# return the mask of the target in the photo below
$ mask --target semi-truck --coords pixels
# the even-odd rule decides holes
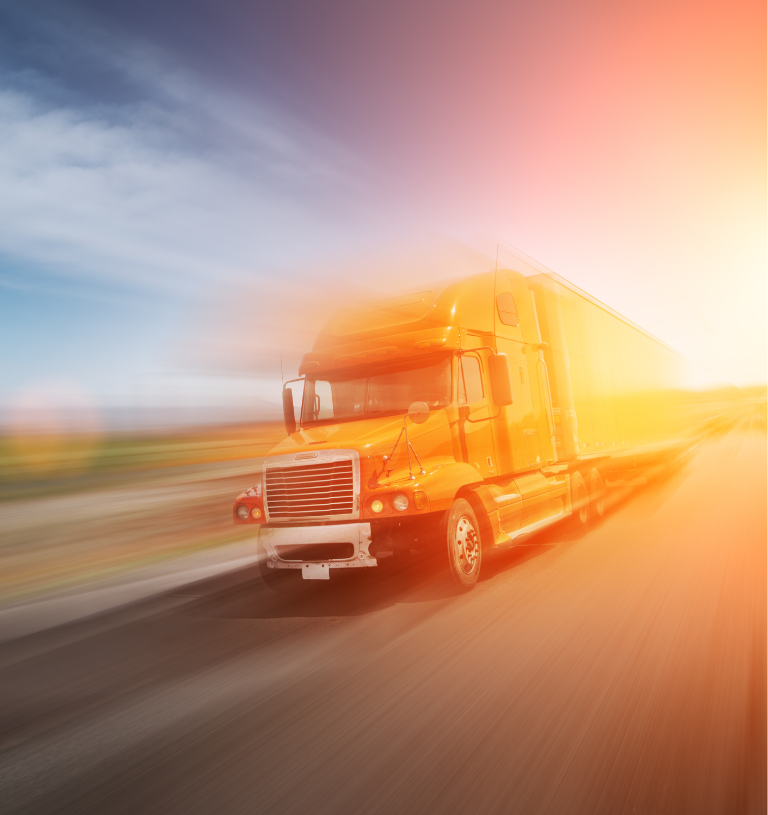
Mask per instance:
[[[643,469],[680,454],[692,442],[679,407],[686,361],[673,349],[558,275],[495,269],[463,279],[419,286],[401,295],[358,304],[331,317],[301,361],[298,378],[283,385],[283,404],[286,438],[266,455],[258,482],[238,496],[232,507],[234,523],[256,526],[261,576],[273,589],[297,579],[328,579],[337,570],[375,567],[386,560],[432,549],[459,591],[473,588],[480,576],[484,553],[520,544],[549,525],[566,520],[584,525],[606,512],[606,485],[629,480]]]

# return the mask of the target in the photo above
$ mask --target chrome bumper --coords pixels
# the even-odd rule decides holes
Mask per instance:
[[[371,523],[351,523],[314,526],[259,528],[259,541],[266,551],[268,568],[277,569],[303,569],[308,563],[328,569],[371,567],[377,566],[377,560],[369,552],[371,541]],[[352,556],[345,559],[333,559],[322,561],[313,561],[284,560],[279,557],[277,546],[306,546],[329,543],[351,543],[354,548]]]

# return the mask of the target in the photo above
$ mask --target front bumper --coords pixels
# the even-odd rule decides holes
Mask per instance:
[[[274,569],[302,569],[306,564],[310,563],[332,569],[373,567],[378,565],[377,559],[370,554],[369,548],[371,541],[371,523],[350,523],[318,526],[282,527],[261,527],[259,531],[259,541],[266,552],[268,567]],[[286,555],[287,550],[300,547],[305,556],[313,546],[327,550],[327,544],[351,544],[352,548],[346,547],[349,556],[340,558],[331,557],[323,559],[310,556],[300,560],[293,555]]]

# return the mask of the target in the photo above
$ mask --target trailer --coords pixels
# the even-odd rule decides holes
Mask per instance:
[[[293,578],[330,579],[332,570],[376,567],[384,560],[434,548],[459,589],[471,589],[480,575],[484,552],[521,543],[543,528],[567,519],[583,525],[605,513],[606,484],[625,483],[682,455],[696,441],[681,409],[686,361],[670,347],[557,275],[498,269],[464,279],[423,286],[395,297],[357,305],[331,317],[300,364],[298,379],[285,384],[283,402],[287,437],[266,456],[258,483],[238,496],[233,506],[234,523],[257,525],[261,573],[266,583],[277,590]]]

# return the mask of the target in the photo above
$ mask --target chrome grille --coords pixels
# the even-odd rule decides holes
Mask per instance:
[[[354,461],[345,458],[308,464],[280,466],[268,465],[265,469],[265,495],[269,519],[292,518],[312,518],[320,516],[351,516],[356,513]]]

